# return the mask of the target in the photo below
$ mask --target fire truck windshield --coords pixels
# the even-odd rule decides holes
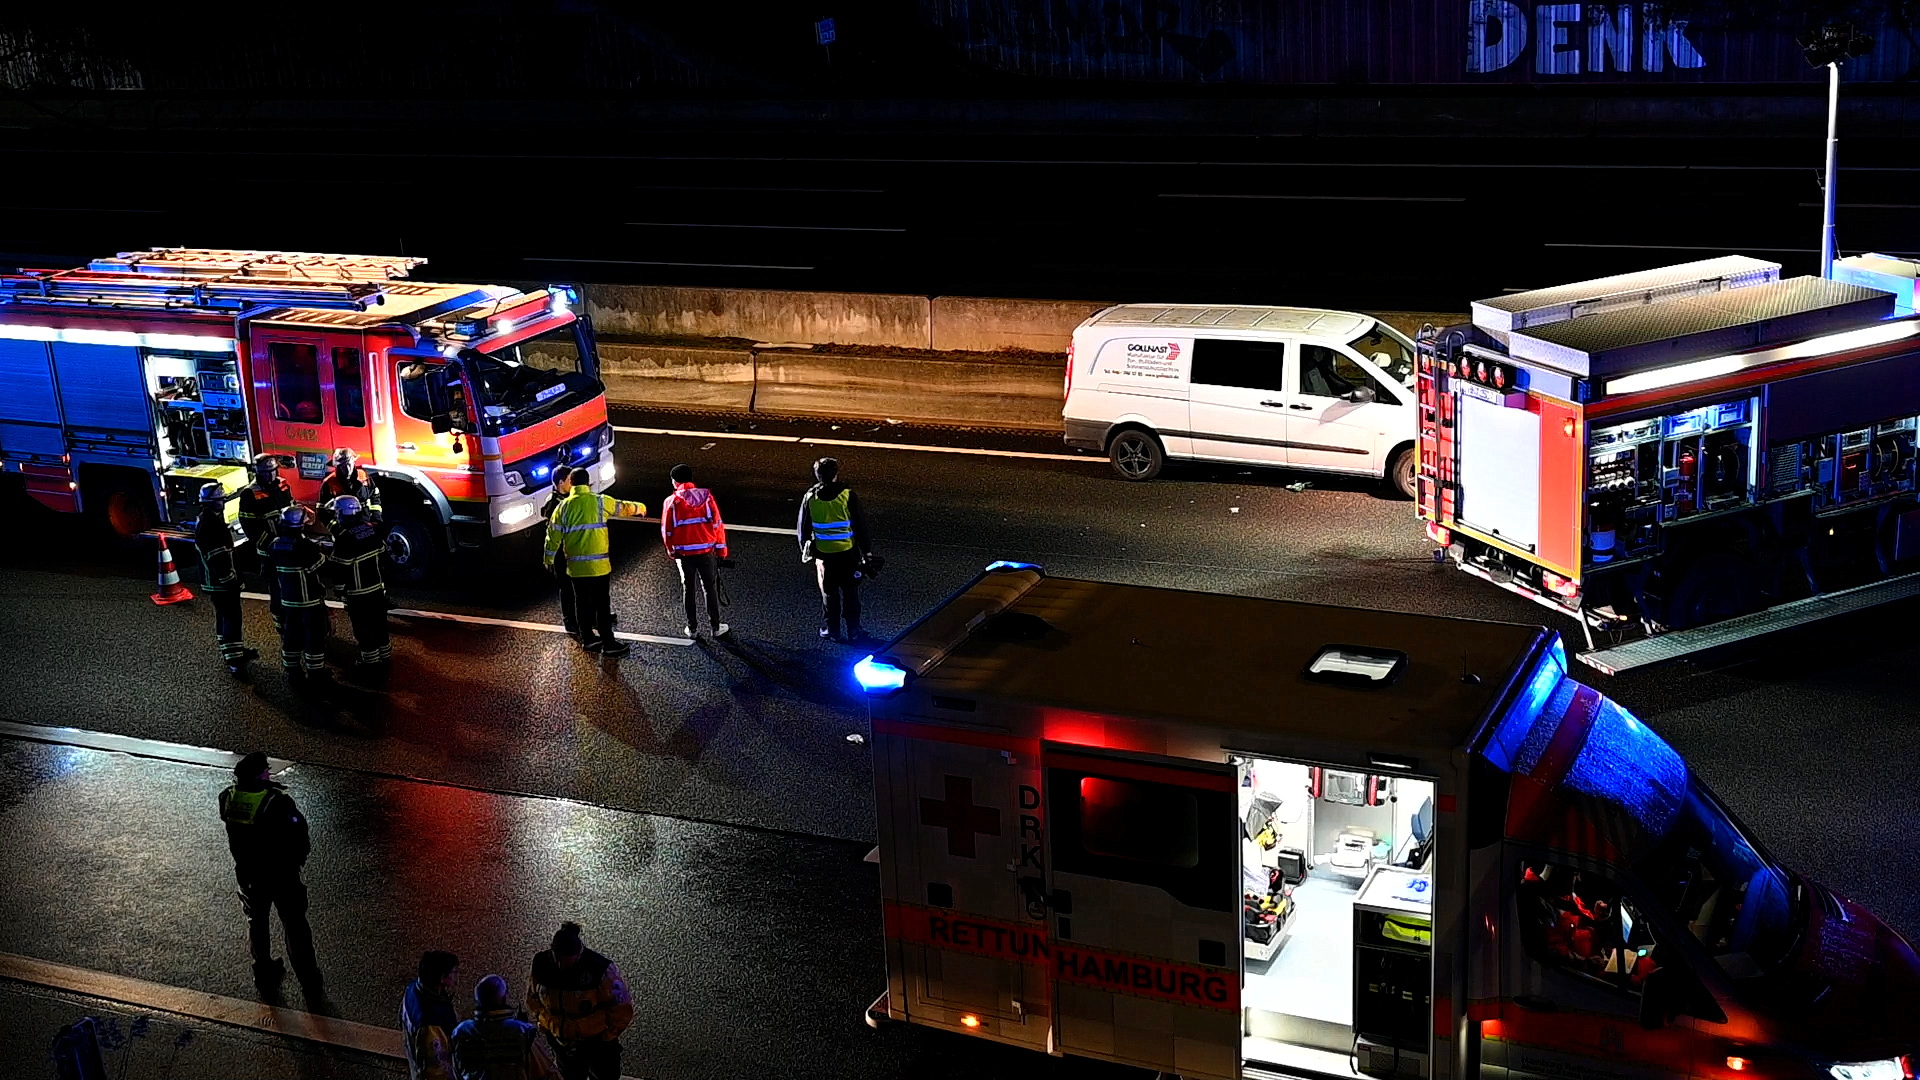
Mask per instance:
[[[1363,334],[1350,342],[1350,346],[1404,386],[1411,388],[1415,383],[1413,351],[1411,343],[1383,323],[1376,322]]]
[[[470,351],[462,355],[478,397],[482,432],[491,435],[506,434],[562,413],[602,393],[602,385],[580,372],[547,366],[555,358],[553,350],[541,348],[543,339],[535,339],[488,355]]]

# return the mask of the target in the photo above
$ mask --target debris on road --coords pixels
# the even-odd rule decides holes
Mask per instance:
[[[1310,481],[1300,481],[1284,485],[1286,490],[1297,493],[1302,492],[1312,486]]]
[[[863,734],[857,733],[851,733],[846,736],[846,741],[853,744],[864,744],[865,740]]]
[[[718,443],[710,441],[698,448],[702,451],[710,450],[715,447]]]

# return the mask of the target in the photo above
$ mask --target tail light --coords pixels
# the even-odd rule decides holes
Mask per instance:
[[[1567,600],[1577,600],[1580,594],[1580,585],[1558,574],[1548,571],[1543,571],[1541,575],[1541,583],[1546,590]]]
[[[1063,400],[1070,396],[1075,358],[1075,344],[1070,340],[1067,355],[1063,391]]]
[[[1441,548],[1445,548],[1451,546],[1451,535],[1450,530],[1436,522],[1428,522],[1425,527],[1426,533],[1431,541]]]

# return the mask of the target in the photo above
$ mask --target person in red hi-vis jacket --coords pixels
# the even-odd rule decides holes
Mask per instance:
[[[695,486],[691,465],[678,464],[669,472],[674,491],[666,500],[661,511],[661,535],[664,546],[675,561],[682,582],[686,620],[685,633],[690,639],[698,634],[698,593],[703,590],[709,628],[715,639],[730,633],[730,626],[721,621],[717,577],[719,559],[729,558],[724,525],[718,506],[710,490]]]

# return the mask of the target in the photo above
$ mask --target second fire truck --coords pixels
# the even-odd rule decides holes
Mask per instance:
[[[1732,256],[1475,302],[1472,324],[1424,330],[1417,345],[1420,428],[1419,514],[1442,553],[1464,570],[1581,619],[1590,649],[1581,658],[1609,673],[1920,592],[1920,501],[1916,501],[1916,428],[1920,426],[1920,321],[1889,292],[1841,280],[1779,277],[1779,264]],[[1873,269],[1842,260],[1837,276],[1874,281]]]
[[[17,475],[29,496],[56,511],[90,513],[121,536],[192,523],[199,486],[213,479],[237,491],[256,455],[275,454],[297,500],[313,502],[335,448],[351,448],[379,488],[389,525],[388,548],[395,577],[417,580],[454,549],[473,548],[531,528],[559,469],[585,467],[601,490],[613,480],[612,436],[590,326],[570,285],[535,289],[409,280],[422,259],[257,251],[159,249],[96,260],[84,268],[0,275],[0,471]]]

